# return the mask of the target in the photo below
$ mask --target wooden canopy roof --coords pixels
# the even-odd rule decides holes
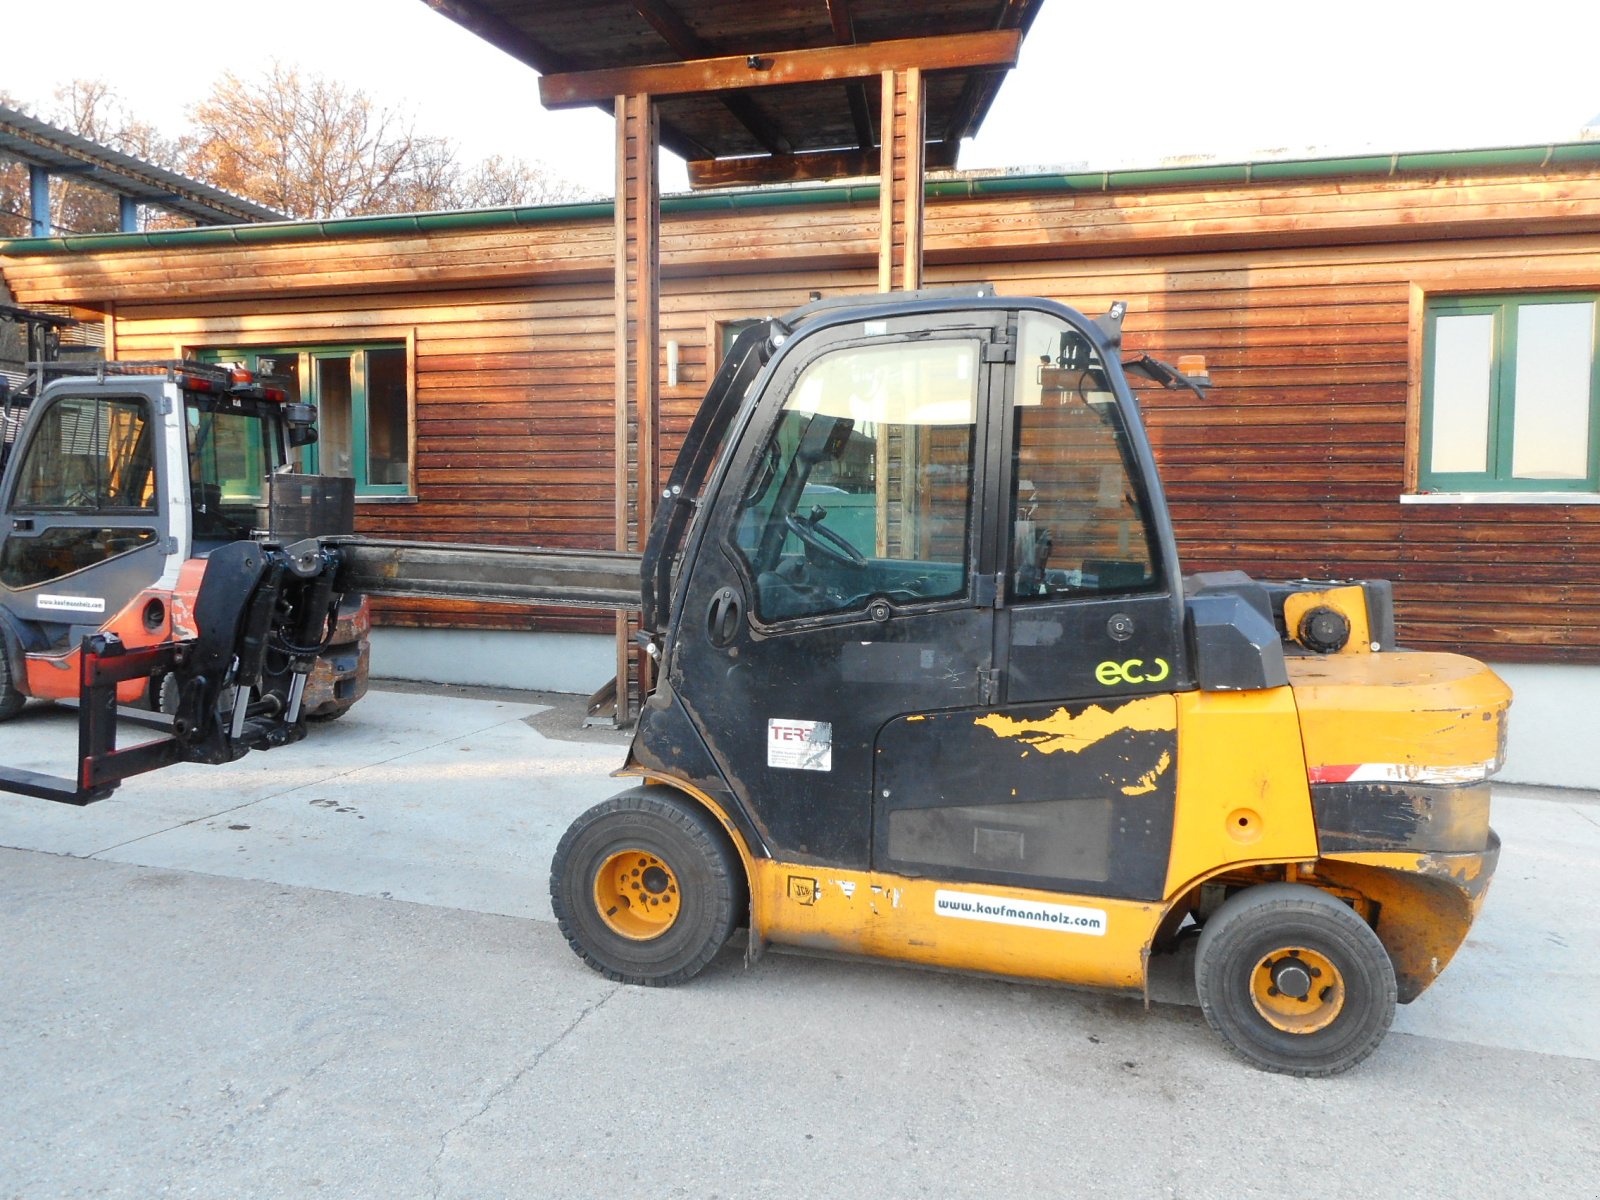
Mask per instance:
[[[596,102],[609,110],[614,95],[646,91],[654,97],[661,124],[660,144],[690,160],[690,179],[697,187],[877,173],[881,122],[877,71],[917,66],[926,73],[927,165],[954,165],[960,140],[976,131],[1043,0],[946,0],[917,4],[888,0],[424,0],[431,7],[540,72],[542,99],[553,108]]]

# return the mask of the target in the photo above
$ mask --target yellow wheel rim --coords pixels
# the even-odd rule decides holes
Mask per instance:
[[[676,876],[666,863],[652,854],[638,849],[614,853],[602,863],[595,877],[594,894],[596,909],[604,923],[614,932],[631,940],[644,941],[659,937],[672,927],[680,912],[680,895]]]
[[[1293,1034],[1310,1034],[1326,1028],[1337,1018],[1344,1004],[1345,988],[1340,972],[1325,955],[1305,947],[1293,946],[1279,949],[1264,957],[1253,970],[1250,982],[1251,999],[1258,1013],[1275,1028]]]

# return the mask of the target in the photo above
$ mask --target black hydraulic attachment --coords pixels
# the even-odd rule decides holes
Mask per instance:
[[[180,762],[225,763],[249,752],[295,742],[306,735],[301,703],[307,680],[334,624],[343,587],[340,551],[313,539],[282,548],[243,540],[214,550],[194,605],[198,637],[131,650],[113,633],[87,636],[80,645],[79,743],[75,778],[66,778],[0,766],[0,790],[79,805],[106,798],[126,778]],[[131,679],[157,679],[170,674],[177,685],[177,712],[170,717],[118,706],[117,685]],[[120,722],[166,729],[166,735],[122,749],[117,745]]]

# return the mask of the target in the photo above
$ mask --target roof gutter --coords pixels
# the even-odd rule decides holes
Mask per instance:
[[[1600,161],[1600,140],[1492,149],[1446,151],[1087,172],[977,177],[929,181],[924,189],[929,199],[967,199],[1032,194],[1107,192],[1159,187],[1234,185],[1341,177],[1397,176],[1421,172],[1484,169],[1545,169]],[[93,234],[0,241],[0,255],[23,256],[228,245],[247,246],[286,242],[513,228],[562,222],[613,219],[613,203],[608,201],[417,214],[346,217],[319,221],[267,223],[131,233]],[[663,215],[796,207],[877,205],[880,187],[875,183],[782,188],[667,196],[660,202]]]

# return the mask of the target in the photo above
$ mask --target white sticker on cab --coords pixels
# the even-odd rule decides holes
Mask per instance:
[[[768,721],[767,757],[768,767],[788,769],[831,771],[832,734],[830,722],[775,718]]]
[[[105,598],[92,597],[42,594],[36,597],[37,607],[42,610],[93,613],[104,613],[106,609]]]

